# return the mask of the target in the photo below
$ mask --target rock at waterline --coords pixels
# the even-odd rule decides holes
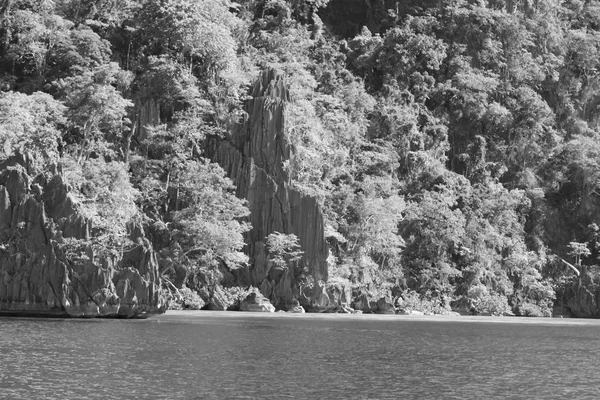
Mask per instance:
[[[396,310],[391,301],[386,300],[386,298],[382,297],[377,302],[377,308],[375,312],[375,313],[380,314],[395,314]]]
[[[298,300],[294,298],[292,302],[292,304],[288,311],[290,313],[305,313],[305,309],[301,306]]]
[[[458,312],[449,310],[445,310],[438,314],[440,315],[447,316],[460,316],[462,315]]]
[[[349,314],[354,314],[358,313],[358,311],[353,309],[354,308],[349,307],[345,304],[340,304],[342,305],[336,305],[329,307],[322,311],[322,313],[330,313]]]
[[[220,287],[216,287],[209,299],[207,309],[214,311],[226,311],[231,305],[231,301],[227,297],[224,291]]]
[[[94,237],[93,221],[85,216],[77,202],[73,200],[73,190],[67,183],[61,169],[57,165],[44,172],[37,170],[35,162],[30,156],[18,154],[0,163],[0,237],[7,239],[0,254],[0,315],[51,317],[85,317],[143,318],[166,310],[166,301],[160,289],[160,277],[157,259],[152,245],[139,224],[131,223],[127,226],[129,237],[134,246],[117,254],[106,254],[95,249],[91,244]],[[87,255],[83,258],[71,256],[75,248]]]
[[[424,315],[424,313],[420,311],[412,310],[401,310],[396,313],[399,315],[420,315],[420,316]]]
[[[355,310],[359,310],[365,313],[370,313],[373,311],[371,307],[371,302],[366,294],[362,293],[356,299],[353,305],[353,309]]]
[[[268,299],[261,294],[252,292],[241,302],[240,311],[257,312],[275,312],[275,307],[270,303]]]
[[[290,309],[288,312],[291,313],[305,313],[305,311],[303,307],[299,305],[291,308]]]

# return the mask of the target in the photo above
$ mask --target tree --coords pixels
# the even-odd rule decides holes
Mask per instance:
[[[116,63],[109,63],[85,72],[59,80],[57,86],[67,108],[67,115],[72,134],[68,139],[67,143],[72,149],[78,162],[85,162],[92,154],[96,156],[103,155],[116,158],[122,150],[120,140],[129,129],[128,108],[133,106],[132,102],[123,97],[119,88],[127,87],[131,81],[131,76],[120,69]]]
[[[224,172],[218,165],[209,163],[205,161],[188,161],[182,171],[173,184],[177,188],[179,201],[183,205],[173,215],[174,230],[173,235],[189,258],[198,257],[208,263],[219,261],[223,262],[230,268],[234,269],[246,263],[249,258],[241,251],[245,245],[242,234],[250,229],[250,225],[240,220],[250,213],[245,206],[245,201],[238,199],[232,192],[234,187],[230,180],[224,176]]]
[[[128,225],[140,212],[135,202],[139,195],[139,191],[133,187],[130,181],[126,165],[119,162],[106,162],[100,158],[87,160],[83,163],[69,157],[64,157],[62,160],[63,176],[72,189],[71,195],[79,209],[80,213],[91,222],[91,243],[86,243],[82,240],[76,241],[70,245],[75,247],[91,244],[95,256],[101,256],[116,252],[122,252],[125,246],[131,244],[128,233]]]
[[[239,71],[236,53],[238,45],[233,35],[241,26],[241,21],[229,11],[231,3],[227,0],[210,1],[206,0],[195,1],[185,0],[153,0],[145,2],[138,17],[141,23],[140,29],[148,46],[149,55],[170,54],[177,60],[187,65],[191,71],[197,71],[200,77],[219,83],[218,79],[224,79],[230,83],[234,82],[239,78],[235,76]]]
[[[279,232],[272,232],[266,239],[266,245],[269,261],[273,263],[276,268],[283,269],[287,268],[289,264],[300,260],[304,252],[299,249],[301,248],[297,236],[293,234],[283,234]]]
[[[31,152],[48,163],[57,162],[59,155],[59,147],[62,143],[62,131],[66,122],[65,114],[66,108],[60,103],[47,94],[40,92],[36,92],[30,95],[12,92],[0,92],[0,147],[2,151],[2,158],[6,158],[17,152]]]
[[[455,207],[458,196],[450,191],[445,192],[443,186],[437,190],[424,192],[416,199],[408,203],[405,217],[401,227],[401,232],[406,244],[406,248],[402,255],[406,274],[412,283],[408,285],[424,294],[453,295],[454,289],[454,280],[462,275],[452,260],[454,251],[459,248],[465,236],[465,218],[462,212]]]
[[[579,266],[581,266],[581,264],[582,258],[591,255],[591,251],[587,248],[587,243],[571,242],[570,241],[569,246],[570,250],[572,251],[568,253],[574,257],[575,257],[575,264]]]
[[[176,113],[170,124],[156,127],[144,143],[145,155],[132,157],[133,180],[140,189],[140,207],[158,230],[163,239],[157,244],[163,273],[171,277],[180,273],[186,278],[177,279],[177,284],[184,284],[188,278],[190,287],[198,290],[202,285],[217,286],[222,276],[221,271],[230,271],[246,264],[248,260],[242,249],[245,245],[243,235],[251,226],[244,220],[249,212],[244,201],[235,197],[233,184],[226,176],[222,168],[201,157],[203,142],[207,135],[220,135],[224,132],[213,123],[208,121],[202,109],[191,107],[187,110]],[[195,280],[199,273],[207,279]]]
[[[5,67],[5,71],[10,73],[16,87],[28,93],[42,89],[45,83],[45,76],[51,65],[50,54],[64,39],[73,25],[68,21],[54,14],[51,6],[37,9],[26,2],[21,2],[12,9],[8,8],[1,21],[2,44],[1,61]]]

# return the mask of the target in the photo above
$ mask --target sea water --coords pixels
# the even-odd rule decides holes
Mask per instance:
[[[144,320],[100,320],[0,318],[0,399],[365,399],[495,399],[516,398],[527,399],[600,398],[600,320],[463,317],[437,317],[316,314],[258,314],[227,312],[170,312]]]

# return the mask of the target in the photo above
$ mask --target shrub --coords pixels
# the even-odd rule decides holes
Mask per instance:
[[[185,286],[178,290],[179,297],[175,297],[170,306],[171,309],[177,309],[198,310],[202,309],[205,305],[204,301],[198,294],[198,293]]]
[[[429,299],[412,290],[407,290],[397,299],[398,307],[405,310],[419,311],[425,314],[442,314],[451,309],[446,301],[446,305],[442,305],[441,302],[436,299]]]
[[[487,287],[480,285],[470,287],[468,294],[468,299],[470,304],[470,308],[478,315],[489,315],[493,316],[510,315],[512,312],[507,300],[506,296],[496,293],[490,293]]]

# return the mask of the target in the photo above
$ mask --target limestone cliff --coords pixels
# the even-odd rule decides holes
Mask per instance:
[[[66,316],[71,317],[143,317],[149,314],[164,311],[164,302],[161,296],[156,258],[149,241],[143,237],[139,228],[132,227],[132,238],[136,246],[117,255],[105,256],[95,255],[90,246],[84,249],[88,256],[75,260],[66,254],[64,245],[67,238],[89,240],[92,233],[92,222],[81,215],[69,193],[69,189],[56,167],[53,173],[34,174],[31,161],[24,157],[18,156],[0,165],[0,315]]]
[[[328,248],[324,235],[323,217],[315,198],[306,195],[295,189],[282,165],[290,156],[290,145],[285,135],[285,107],[290,97],[283,78],[274,71],[270,70],[262,73],[252,90],[252,99],[245,106],[248,117],[244,122],[234,124],[227,137],[214,139],[208,142],[207,154],[224,168],[237,187],[237,197],[248,199],[252,229],[246,236],[247,252],[250,258],[250,267],[236,271],[236,285],[255,285],[275,306],[286,308],[294,304],[294,298],[298,296],[305,307],[320,308],[330,305],[328,297],[324,292],[323,282],[327,280],[327,266]],[[296,265],[284,270],[273,268],[267,261],[265,238],[272,232],[294,234],[298,237],[304,256]],[[314,278],[314,285],[301,293],[297,292],[298,282],[303,271]]]
[[[572,316],[580,318],[600,318],[600,276],[594,273],[590,273],[585,266],[582,266],[580,277],[573,277],[571,281],[557,291],[557,299],[560,306],[561,314],[565,311]]]

